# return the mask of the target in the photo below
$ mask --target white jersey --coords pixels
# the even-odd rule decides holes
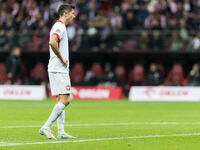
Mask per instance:
[[[57,21],[53,26],[50,32],[50,38],[53,34],[57,36],[59,40],[58,45],[60,53],[63,59],[67,60],[67,67],[63,65],[59,58],[56,55],[53,51],[50,45],[49,47],[50,53],[50,57],[48,67],[48,72],[65,72],[65,73],[69,72],[69,54],[68,39],[66,27],[62,21],[58,20]]]

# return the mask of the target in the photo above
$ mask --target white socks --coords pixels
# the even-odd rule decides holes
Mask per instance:
[[[65,116],[65,112],[64,110],[60,113],[62,114],[58,117],[57,121],[58,131],[59,134],[64,133],[64,128]]]
[[[50,128],[50,127],[53,123],[61,114],[62,113],[63,113],[65,106],[63,103],[59,102],[54,106],[54,107],[51,114],[50,115],[48,119],[44,125],[43,128]],[[64,129],[64,125],[63,123],[63,127]]]

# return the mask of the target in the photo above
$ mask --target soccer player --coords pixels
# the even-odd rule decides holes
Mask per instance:
[[[60,6],[58,11],[59,17],[59,18],[53,26],[50,32],[49,48],[50,50],[50,58],[48,66],[48,72],[50,84],[51,91],[52,95],[56,95],[56,104],[53,109],[48,119],[41,129],[39,130],[40,134],[45,135],[47,138],[52,139],[56,139],[51,132],[50,128],[53,123],[57,120],[58,130],[58,134],[57,138],[60,139],[64,139],[75,138],[64,131],[65,112],[64,110],[67,105],[69,105],[70,101],[70,90],[71,86],[69,74],[69,52],[68,39],[67,34],[66,25],[71,24],[73,23],[73,19],[75,18],[74,12],[75,6],[69,4],[65,4],[65,3]]]

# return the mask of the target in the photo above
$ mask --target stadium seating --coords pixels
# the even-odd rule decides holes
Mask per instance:
[[[178,86],[182,86],[186,85],[187,81],[184,77],[184,70],[181,64],[174,64],[170,72],[169,72],[164,84],[165,85]]]
[[[129,74],[129,81],[131,85],[144,85],[145,78],[145,74],[144,67],[143,65],[138,64],[136,65],[135,65]]]
[[[120,65],[119,65],[115,67],[115,73],[117,81],[120,82],[126,80],[126,71],[124,66]]]
[[[71,81],[74,83],[82,83],[84,79],[85,71],[83,65],[81,63],[78,63],[74,64],[70,72]]]
[[[101,80],[103,76],[103,70],[100,64],[99,63],[96,63],[92,64],[92,65],[91,69],[90,69],[93,74],[94,72],[94,74],[97,78]]]
[[[41,81],[45,81],[46,79],[46,71],[45,66],[41,63],[37,63],[33,69],[32,70],[30,74],[30,77],[35,79],[39,79]]]
[[[38,49],[42,52],[48,52],[49,50],[49,41],[47,40],[43,40],[43,42],[40,46],[40,49]]]
[[[5,65],[4,63],[0,63],[0,84],[5,84],[7,80],[6,70]]]

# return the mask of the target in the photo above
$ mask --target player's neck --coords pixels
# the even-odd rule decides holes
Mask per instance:
[[[67,20],[65,18],[61,17],[58,19],[65,25],[67,25]]]

